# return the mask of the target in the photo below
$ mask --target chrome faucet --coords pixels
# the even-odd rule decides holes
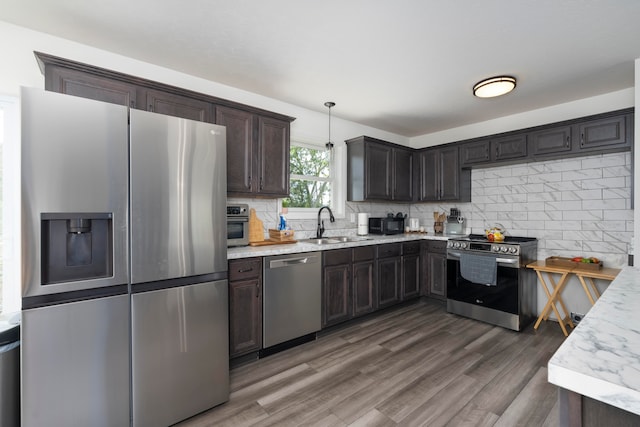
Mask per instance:
[[[316,238],[318,239],[322,238],[322,234],[323,234],[325,230],[324,225],[324,220],[321,220],[321,214],[324,209],[327,209],[329,213],[330,217],[330,222],[335,222],[335,219],[333,214],[331,210],[328,206],[323,206],[319,209],[318,213],[317,224],[317,229]]]

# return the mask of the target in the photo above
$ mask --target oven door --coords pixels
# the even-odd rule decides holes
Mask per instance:
[[[463,278],[460,272],[460,252],[448,252],[447,257],[447,299],[463,302],[517,315],[519,311],[519,277],[518,258],[509,258],[489,253],[483,256],[497,258],[497,274],[495,287],[484,284],[477,284]]]
[[[228,218],[227,223],[227,247],[240,246],[246,246],[249,244],[248,219],[246,218],[239,218],[236,217],[232,218]]]

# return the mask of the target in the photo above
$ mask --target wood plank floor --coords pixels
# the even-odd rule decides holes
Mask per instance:
[[[321,335],[317,340],[233,369],[231,373],[231,396],[227,403],[183,422],[179,427],[231,426],[476,426],[558,426],[557,388],[547,382],[547,362],[565,338],[556,323],[546,322],[535,332],[532,326],[519,333],[447,313],[440,302],[422,301],[415,304],[394,309]]]

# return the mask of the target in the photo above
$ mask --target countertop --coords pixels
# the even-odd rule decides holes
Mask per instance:
[[[438,235],[423,233],[408,233],[410,234],[390,235],[386,236],[372,235],[365,236],[371,239],[360,241],[319,245],[312,243],[300,241],[298,243],[252,247],[250,246],[244,247],[228,248],[227,255],[227,259],[234,259],[263,256],[267,256],[328,250],[360,246],[375,245],[388,243],[412,241],[417,240],[445,240],[458,236],[442,235]]]
[[[640,415],[640,267],[625,267],[556,352],[548,363],[548,378],[550,383],[630,412]]]

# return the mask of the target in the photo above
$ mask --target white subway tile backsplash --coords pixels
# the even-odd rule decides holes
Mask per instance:
[[[484,233],[485,229],[498,223],[507,228],[507,234],[538,237],[538,258],[543,259],[549,256],[595,256],[603,260],[606,266],[619,267],[626,264],[628,242],[632,240],[634,225],[631,204],[631,154],[626,152],[560,160],[555,160],[472,170],[472,203],[420,203],[410,204],[346,202],[346,219],[340,219],[326,228],[333,235],[355,233],[356,224],[349,222],[349,213],[367,212],[374,216],[383,216],[390,212],[407,212],[409,217],[415,217],[432,232],[434,211],[447,212],[453,207],[458,208],[467,221],[467,227],[474,233]],[[266,228],[275,225],[278,210],[276,200],[252,199],[236,199],[256,209]],[[315,233],[316,220],[293,220],[292,224],[301,238]]]
[[[602,178],[603,174],[602,169],[601,168],[597,169],[585,169],[571,170],[567,170],[561,173],[563,181],[582,181],[592,179],[598,179]]]
[[[581,186],[580,181],[562,181],[560,182],[555,182],[547,183],[543,184],[543,191],[576,191],[581,190]]]
[[[626,184],[626,180],[625,177],[609,177],[611,178],[590,179],[586,179],[582,181],[582,189],[590,189],[599,188],[603,189],[618,188],[624,188]]]
[[[595,189],[593,190],[564,191],[562,193],[562,200],[603,200],[603,194],[601,189]]]
[[[543,183],[563,181],[564,180],[561,172],[547,172],[541,171],[533,175],[529,175],[528,180],[529,183]]]
[[[611,167],[607,167],[603,169],[603,177],[626,177],[630,175],[630,172],[629,167],[625,166],[613,166]]]

